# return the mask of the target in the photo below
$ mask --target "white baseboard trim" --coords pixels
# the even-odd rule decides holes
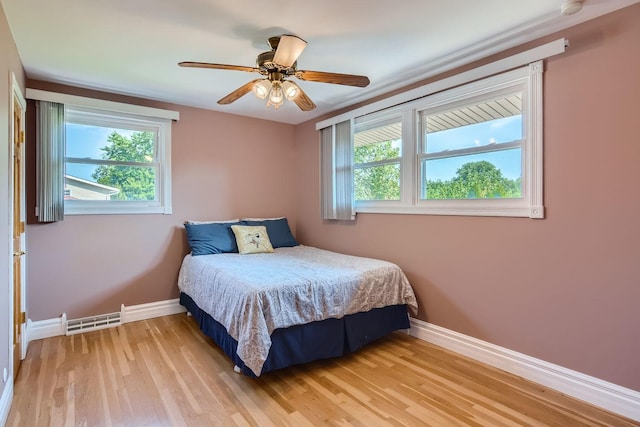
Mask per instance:
[[[175,299],[143,304],[129,306],[121,305],[121,323],[126,323],[185,312],[187,311],[183,306],[179,304],[179,299]],[[26,329],[27,339],[27,343],[34,340],[58,336],[65,335],[67,318],[65,313],[59,318],[50,319],[39,321],[34,321],[28,320]]]
[[[175,299],[129,306],[121,305],[122,323],[126,323],[158,317],[186,312],[185,307],[179,304],[179,299]]]
[[[640,392],[630,389],[517,352],[416,319],[411,318],[411,324],[410,335],[505,371],[519,376],[607,410],[640,422]]]
[[[10,410],[13,397],[13,380],[7,381],[2,394],[0,398],[0,426],[5,426],[7,421]]]
[[[27,319],[26,329],[27,343],[31,341],[65,334],[66,322],[66,314],[63,314],[61,317],[39,321],[31,321],[31,319]]]

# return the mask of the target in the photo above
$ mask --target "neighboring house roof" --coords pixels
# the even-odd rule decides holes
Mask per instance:
[[[65,200],[109,200],[114,195],[120,193],[119,189],[69,175],[65,175]]]

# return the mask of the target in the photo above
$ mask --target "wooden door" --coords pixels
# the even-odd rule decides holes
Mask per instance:
[[[25,222],[24,155],[24,117],[25,105],[20,92],[14,88],[13,107],[12,141],[13,163],[13,266],[13,370],[14,380],[17,375],[23,355],[22,342],[23,325],[26,320],[23,301],[24,289],[24,274],[25,270],[23,262],[25,257]]]

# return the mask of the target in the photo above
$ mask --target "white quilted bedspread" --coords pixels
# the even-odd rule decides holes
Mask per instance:
[[[385,261],[341,254],[307,246],[298,246],[290,248],[279,248],[273,253],[242,255],[236,254],[222,254],[195,256],[188,255],[184,258],[179,276],[178,285],[181,291],[189,295],[197,305],[225,327],[230,336],[238,341],[237,354],[255,374],[259,376],[271,345],[270,334],[276,329],[331,318],[340,318],[346,315],[391,305],[407,304],[413,313],[417,313],[417,302],[412,289],[405,275],[397,265]]]

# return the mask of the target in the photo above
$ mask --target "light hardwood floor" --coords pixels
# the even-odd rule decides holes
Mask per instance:
[[[286,426],[328,425],[343,426],[518,426],[522,425],[581,426],[636,426],[640,424],[593,407],[553,391],[401,333],[394,333],[348,356],[316,362],[269,373],[255,379],[235,374],[231,362],[212,341],[200,332],[192,318],[180,314],[131,323],[115,328],[71,336],[55,337],[32,342],[18,376],[7,426]]]

